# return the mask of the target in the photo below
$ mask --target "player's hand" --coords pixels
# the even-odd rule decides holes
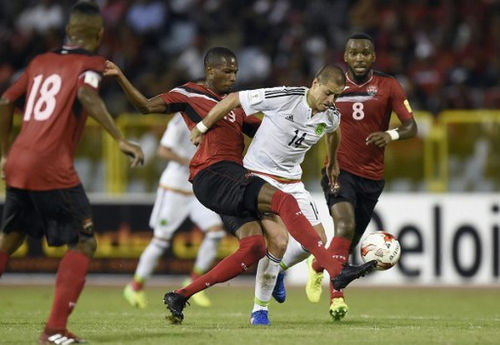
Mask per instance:
[[[339,192],[340,186],[338,183],[338,177],[340,173],[340,171],[338,163],[336,160],[331,160],[326,167],[326,173],[329,183],[330,188],[330,192],[335,194]]]
[[[133,143],[123,139],[118,142],[119,149],[131,159],[131,164],[129,165],[133,168],[143,164],[144,162],[144,154],[140,146],[134,143]]]
[[[122,71],[121,70],[116,64],[109,60],[106,60],[105,64],[105,68],[103,72],[104,77],[105,76],[114,77],[119,77],[122,75]]]
[[[192,143],[196,146],[197,146],[202,143],[203,138],[203,134],[199,131],[197,127],[195,126],[192,130],[190,134],[190,139]]]
[[[6,164],[7,158],[4,156],[3,155],[0,159],[0,175],[1,179],[5,179],[5,173],[4,169]]]
[[[385,132],[374,132],[369,135],[366,139],[366,145],[374,144],[375,145],[381,148],[382,148],[388,145],[392,140],[389,134]]]

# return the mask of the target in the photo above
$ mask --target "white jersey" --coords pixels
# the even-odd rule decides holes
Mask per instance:
[[[326,132],[330,133],[335,131],[338,127],[340,122],[340,112],[335,108],[331,108],[312,116],[312,110],[306,100],[308,88],[304,87],[278,87],[239,92],[239,100],[244,111],[248,115],[260,112],[264,114],[263,120],[252,141],[244,158],[244,165],[246,169],[263,172],[288,179],[301,180],[302,170],[300,165],[303,161],[306,153]]]
[[[168,125],[161,139],[160,145],[170,149],[180,156],[191,159],[196,151],[196,146],[191,143],[190,138],[190,132],[185,123],[180,113],[176,113]],[[192,184],[188,181],[189,173],[189,167],[174,161],[170,161],[161,176],[159,184],[163,187],[171,188],[187,192],[192,193]]]

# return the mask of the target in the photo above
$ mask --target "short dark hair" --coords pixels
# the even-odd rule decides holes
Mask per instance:
[[[81,0],[76,3],[71,9],[71,14],[76,14],[76,13],[80,14],[89,15],[98,15],[100,14],[100,10],[98,5],[92,1],[85,1]]]
[[[345,85],[346,81],[345,73],[343,69],[339,65],[335,64],[326,64],[316,73],[315,77],[320,83],[325,84],[329,80],[333,80],[337,83]]]
[[[357,32],[359,33],[354,33],[349,36],[347,40],[354,39],[364,39],[369,40],[373,45],[374,43],[374,42],[373,38],[369,35],[365,33],[361,32]]]
[[[211,66],[216,65],[220,63],[222,58],[234,58],[236,61],[236,55],[230,49],[223,47],[214,47],[209,49],[205,55],[204,60],[204,65],[205,69],[209,66]]]

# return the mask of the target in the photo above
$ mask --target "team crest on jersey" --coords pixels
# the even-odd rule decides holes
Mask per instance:
[[[294,122],[293,115],[294,114],[288,114],[290,115],[285,115],[285,119],[289,121]]]
[[[375,85],[371,85],[367,87],[367,93],[371,96],[373,96],[377,94],[378,90],[378,89]]]
[[[318,136],[322,134],[326,127],[326,124],[325,123],[321,123],[317,125],[315,129],[315,132]]]

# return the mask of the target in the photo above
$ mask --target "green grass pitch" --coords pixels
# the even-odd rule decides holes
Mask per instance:
[[[287,302],[281,305],[273,302],[270,309],[271,327],[255,327],[248,324],[254,288],[222,285],[207,290],[215,306],[205,309],[192,305],[185,309],[185,319],[182,325],[169,325],[165,319],[166,312],[162,302],[162,294],[173,287],[147,289],[150,304],[146,310],[138,310],[129,306],[122,297],[122,287],[107,287],[87,286],[69,322],[69,329],[94,344],[165,344],[169,345],[228,344],[244,345],[251,344],[282,344],[286,345],[321,344],[361,345],[366,344],[426,344],[454,345],[475,344],[500,344],[500,289],[444,288],[350,288],[346,293],[350,310],[344,321],[335,323],[331,321],[328,312],[327,291],[324,292],[321,304],[309,304],[302,288],[289,288]],[[46,286],[0,286],[0,344],[34,344],[48,314],[54,289]]]

